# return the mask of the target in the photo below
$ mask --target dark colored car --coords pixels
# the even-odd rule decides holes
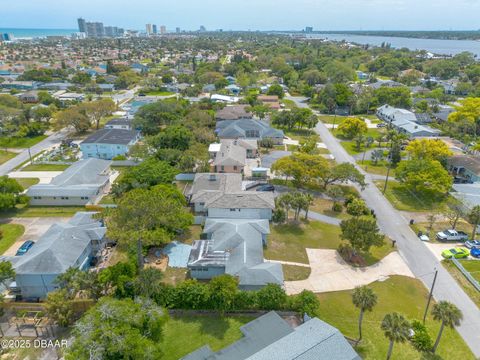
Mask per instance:
[[[267,184],[265,185],[261,185],[256,188],[256,191],[260,191],[264,192],[271,191],[271,192],[275,191],[275,187],[273,185]]]
[[[34,245],[34,242],[30,240],[26,240],[17,251],[16,256],[21,256],[28,252],[30,248]]]

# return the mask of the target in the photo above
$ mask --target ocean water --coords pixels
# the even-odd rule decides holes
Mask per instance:
[[[34,38],[50,36],[67,36],[73,33],[78,32],[78,29],[37,29],[15,28],[0,28],[0,33],[8,33],[13,34],[15,38]]]

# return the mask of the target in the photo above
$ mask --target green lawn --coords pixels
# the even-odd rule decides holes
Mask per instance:
[[[174,92],[162,91],[151,91],[149,92],[145,92],[145,95],[152,96],[168,96],[175,95],[175,93]]]
[[[476,280],[480,282],[480,261],[476,260],[461,260],[461,263],[466,270],[470,272],[470,273]]]
[[[324,215],[341,219],[347,219],[351,216],[345,212],[345,210],[343,206],[341,212],[336,212],[332,210],[333,205],[333,201],[328,199],[318,197],[314,197],[313,204],[310,206],[310,210]],[[339,203],[343,203],[341,200]]]
[[[71,165],[57,164],[30,164],[20,170],[22,171],[63,171],[69,167]]]
[[[100,204],[115,204],[114,198],[113,195],[108,194],[104,196],[103,196],[99,203]]]
[[[266,259],[286,261],[308,264],[308,259],[305,248],[324,249],[337,249],[341,242],[340,235],[340,227],[316,221],[309,221],[309,222],[297,224],[285,224],[272,226],[267,245],[264,255]],[[370,254],[363,254],[367,265],[374,264],[384,257],[392,250],[388,240],[383,247],[377,248],[373,247]]]
[[[231,317],[209,316],[172,316],[167,323],[164,328],[162,343],[162,347],[164,354],[161,360],[176,360],[205,345],[208,344],[213,351],[217,351],[244,337],[240,331],[241,326],[253,320],[253,317]]]
[[[392,276],[386,281],[373,283],[369,285],[378,296],[378,302],[373,311],[365,313],[363,324],[363,341],[357,349],[362,358],[376,360],[385,358],[389,343],[380,328],[381,321],[386,313],[399,312],[411,320],[421,320],[427,300],[428,292],[421,282],[415,279],[399,276]],[[345,335],[352,338],[357,338],[358,334],[358,309],[353,306],[351,298],[352,291],[343,291],[320,294],[317,295],[320,301],[319,317],[323,320],[336,327]],[[473,355],[455,330],[445,328],[437,353],[444,359],[451,359],[474,360]],[[408,343],[394,345],[392,360],[419,360],[422,356]],[[434,321],[429,315],[426,325],[430,334],[434,341],[439,328],[439,323]]]
[[[164,272],[163,273],[163,279],[162,281],[167,284],[173,285],[177,285],[187,279],[188,271],[186,268],[176,268],[168,266]]]
[[[11,217],[71,217],[77,212],[81,211],[85,211],[85,207],[77,206],[72,206],[56,207],[52,206],[47,207],[39,206],[28,206],[18,205],[15,209],[6,211],[4,212],[0,212],[0,218]]]
[[[16,156],[17,154],[15,153],[2,150],[0,150],[0,164],[2,164],[10,160]]]
[[[362,162],[363,161],[359,160],[357,162],[361,168],[362,167],[366,172],[373,174],[382,175],[386,176],[388,170],[386,161],[379,161],[375,164],[370,160],[366,160]],[[389,176],[395,177],[395,169],[390,169],[390,171]]]
[[[201,226],[199,225],[192,225],[181,235],[176,237],[175,239],[181,242],[188,244],[192,244],[194,240],[199,240],[200,238],[200,234],[202,234],[203,230]]]
[[[39,136],[34,137],[14,138],[10,138],[4,137],[0,139],[0,148],[27,148],[33,146],[48,137],[45,135],[41,135]]]
[[[0,239],[0,256],[15,243],[19,237],[23,235],[24,231],[24,226],[17,224],[0,224],[0,232],[3,236]]]
[[[304,280],[308,278],[311,272],[311,268],[309,267],[305,267],[293,265],[282,265],[282,267],[284,275],[284,280],[287,281],[293,281]]]
[[[39,183],[39,179],[37,178],[15,178],[15,179],[25,190],[34,185]]]
[[[414,193],[409,190],[403,185],[395,181],[392,180],[388,182],[386,194],[385,195],[395,208],[399,210],[417,212],[424,212],[434,210],[437,212],[443,212],[446,208],[449,201],[454,201],[451,195],[440,200],[435,200],[428,196],[423,196]],[[380,190],[383,191],[384,185],[384,181],[375,181],[375,183]]]
[[[472,284],[455,265],[452,261],[447,260],[443,260],[442,265],[449,271],[452,276],[458,283],[475,304],[480,308],[480,293]],[[473,261],[465,260],[461,260],[462,265],[470,271],[471,267],[480,266],[476,264],[472,265],[465,263],[471,262],[480,263],[480,261],[475,260]],[[477,269],[471,269],[475,272],[472,275],[478,280],[480,281],[480,273],[474,271]]]
[[[305,140],[309,137],[316,134],[313,130],[307,129],[295,129],[291,130],[284,130],[284,134],[294,140],[299,140],[297,141],[301,142]]]

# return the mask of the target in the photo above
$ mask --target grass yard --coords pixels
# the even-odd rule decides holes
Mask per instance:
[[[333,204],[334,202],[331,200],[319,197],[315,197],[313,203],[310,207],[310,210],[324,215],[341,219],[347,219],[351,216],[346,213],[344,208],[342,206],[342,212],[336,212],[332,210]],[[343,203],[341,200],[339,203]]]
[[[85,211],[85,207],[77,206],[66,206],[62,207],[48,206],[30,206],[18,205],[15,209],[6,211],[4,212],[0,212],[0,218],[11,217],[71,217],[77,212],[81,211]]]
[[[309,267],[305,267],[293,265],[282,265],[284,276],[284,280],[287,281],[293,281],[304,280],[308,278],[311,272],[311,268]]]
[[[164,272],[163,275],[163,282],[167,284],[173,285],[177,285],[187,279],[188,270],[185,268],[175,268],[168,266]]]
[[[437,212],[441,212],[445,210],[449,201],[454,201],[451,195],[440,200],[436,200],[426,196],[422,196],[415,194],[407,189],[405,186],[395,181],[388,181],[387,190],[385,194],[386,197],[396,209],[404,211],[419,212],[425,212],[433,210]],[[382,191],[384,186],[384,181],[375,181],[376,186]]]
[[[305,248],[315,248],[336,249],[340,243],[340,227],[316,221],[311,221],[306,223],[294,224],[285,224],[272,226],[264,256],[268,259],[296,262],[308,264],[308,259]]]
[[[476,260],[461,260],[461,263],[466,270],[470,272],[470,273],[476,280],[480,282],[480,261]]]
[[[22,171],[63,171],[69,167],[71,165],[57,164],[30,164],[20,170]]]
[[[367,172],[371,174],[382,175],[386,176],[388,170],[386,161],[379,161],[375,164],[370,160],[366,160],[362,162],[363,161],[359,160],[358,159],[357,164]],[[394,177],[395,175],[395,169],[391,168],[390,171],[389,176]]]
[[[103,196],[99,203],[100,204],[115,204],[114,198],[113,195],[108,194],[104,196]]]
[[[463,274],[453,263],[452,261],[444,260],[443,259],[442,264],[449,272],[452,276],[476,305],[480,308],[480,293]],[[475,262],[480,263],[480,261],[474,260],[475,261],[463,260],[462,265],[470,271],[470,269],[466,267],[471,265],[464,266],[466,262]],[[480,281],[480,273],[479,272],[472,274]],[[477,264],[472,266],[478,266]]]
[[[393,276],[385,281],[372,283],[368,286],[378,295],[378,302],[373,311],[365,313],[363,324],[363,339],[357,350],[362,358],[374,360],[385,359],[389,343],[379,326],[385,314],[398,311],[410,320],[421,320],[428,296],[428,292],[421,282],[415,279],[399,276]],[[323,293],[317,295],[320,301],[319,317],[323,320],[336,327],[346,336],[357,339],[358,333],[358,309],[353,306],[351,296],[352,291]],[[451,359],[474,360],[473,355],[455,330],[445,328],[437,353],[444,359]],[[408,343],[401,344],[395,343],[393,350],[392,360],[419,360],[422,356]],[[435,340],[440,324],[432,319],[430,314],[426,323],[430,336]]]
[[[316,135],[315,131],[308,129],[295,129],[291,130],[284,130],[284,135],[294,140],[299,140],[297,141],[301,142],[305,140],[309,137],[313,135]]]
[[[45,135],[41,135],[39,136],[32,137],[14,138],[10,138],[4,137],[0,139],[0,148],[27,148],[33,146],[48,137]]]
[[[201,316],[172,316],[168,321],[163,330],[162,348],[164,353],[162,360],[177,360],[203,346],[208,344],[213,351],[217,351],[244,337],[240,331],[241,326],[253,320],[253,317],[239,317]]]
[[[39,183],[39,179],[37,178],[15,178],[15,179],[25,190],[34,185]]]
[[[145,92],[145,95],[152,96],[171,96],[176,94],[174,92],[162,91],[151,91],[149,92]]]
[[[18,154],[11,152],[9,152],[4,150],[0,150],[0,164],[2,164],[10,160],[16,156]]]
[[[25,230],[23,225],[18,224],[0,224],[0,232],[2,235],[0,238],[0,256],[15,243],[20,236],[22,236]]]

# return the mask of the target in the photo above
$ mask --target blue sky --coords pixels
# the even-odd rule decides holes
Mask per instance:
[[[0,0],[0,27],[33,28],[76,28],[76,17],[82,16],[88,20],[102,21],[107,25],[114,25],[135,29],[144,29],[145,23],[165,24],[169,30],[178,26],[184,29],[196,29],[203,24],[209,29],[240,30],[299,29],[309,25],[318,30],[373,30],[425,30],[480,29],[480,0],[239,0],[235,1],[219,0],[84,0],[78,1],[62,0]]]

